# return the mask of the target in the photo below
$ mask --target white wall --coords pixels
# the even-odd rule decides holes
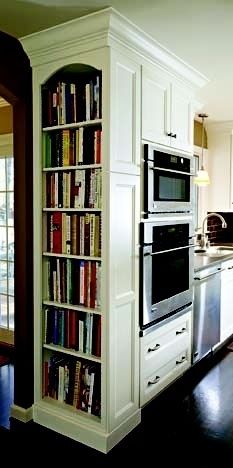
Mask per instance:
[[[214,211],[228,211],[232,209],[231,183],[232,175],[231,147],[232,137],[233,122],[220,122],[222,123],[211,124],[207,130],[208,137],[209,169],[211,182],[209,188],[207,204],[209,210]]]

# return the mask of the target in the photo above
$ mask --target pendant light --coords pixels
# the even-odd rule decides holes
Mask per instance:
[[[208,173],[204,168],[204,119],[208,117],[208,115],[204,113],[199,114],[198,115],[202,120],[202,136],[201,155],[201,169],[197,171],[197,174],[195,178],[194,179],[194,183],[198,185],[199,186],[205,186],[209,184],[210,182]]]

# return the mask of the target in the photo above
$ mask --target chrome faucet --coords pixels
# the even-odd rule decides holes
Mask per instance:
[[[219,218],[222,222],[222,228],[227,228],[227,224],[223,216],[217,213],[213,212],[208,214],[207,215],[204,219],[202,223],[202,230],[200,242],[200,247],[205,248],[207,248],[209,245],[208,237],[207,236],[204,229],[205,225],[205,221],[209,218],[213,216],[215,216]]]

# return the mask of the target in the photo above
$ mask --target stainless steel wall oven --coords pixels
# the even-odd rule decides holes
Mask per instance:
[[[140,223],[140,326],[142,330],[176,313],[188,304],[192,303],[193,295],[192,283],[193,279],[193,250],[194,246],[193,239],[194,235],[193,224],[193,219],[191,215],[172,215],[165,217],[159,216],[152,220],[145,220]]]
[[[173,149],[162,150],[151,144],[144,144],[143,148],[144,156],[144,199],[143,203],[144,207],[144,218],[153,216],[156,213],[167,213],[171,212],[184,213],[192,212],[193,197],[191,178],[194,175],[193,160],[192,156],[187,154],[183,155]]]

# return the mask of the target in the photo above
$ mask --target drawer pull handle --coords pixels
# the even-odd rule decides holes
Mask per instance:
[[[152,348],[148,348],[148,353],[153,352],[159,349],[160,348],[160,344],[158,343]]]
[[[178,365],[182,363],[186,360],[186,356],[181,356],[183,357],[179,360],[176,360],[176,365]]]
[[[176,335],[178,335],[183,333],[187,330],[186,329],[184,326],[181,330],[177,331],[176,330]]]
[[[160,376],[156,376],[154,380],[150,381],[148,381],[148,387],[150,385],[154,385],[154,384],[158,383],[159,379],[160,381]]]

